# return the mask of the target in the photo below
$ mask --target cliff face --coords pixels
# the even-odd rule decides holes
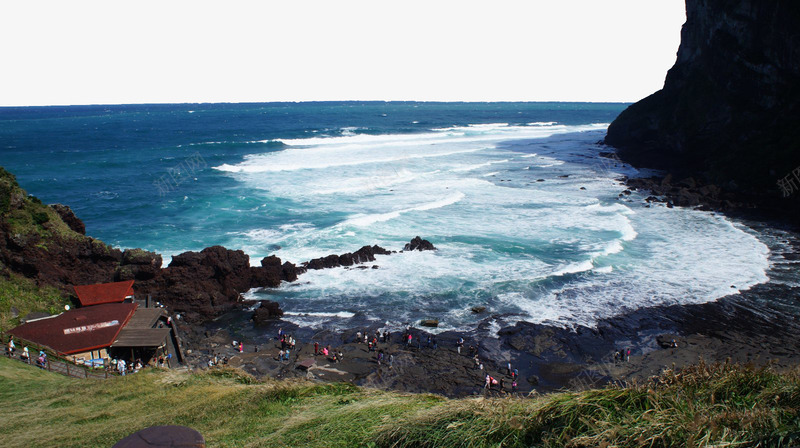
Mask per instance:
[[[748,192],[768,193],[779,197],[782,192],[775,183],[800,165],[800,2],[789,0],[686,0],[687,15],[676,63],[668,73],[663,89],[629,107],[609,126],[606,143],[618,148],[620,157],[636,166],[665,169],[683,174],[701,175],[707,181]]]

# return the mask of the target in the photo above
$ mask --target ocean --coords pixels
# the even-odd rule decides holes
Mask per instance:
[[[396,251],[417,234],[431,241],[439,250],[378,256],[375,269],[340,268],[307,272],[296,282],[273,289],[249,291],[246,298],[278,300],[290,322],[314,328],[349,328],[369,322],[392,327],[430,318],[440,319],[440,330],[469,330],[488,318],[493,329],[523,321],[565,326],[586,325],[645,306],[708,302],[767,281],[770,251],[757,232],[715,213],[647,204],[641,192],[626,193],[620,177],[647,174],[600,155],[606,127],[627,105],[587,103],[484,103],[326,102],[310,103],[140,105],[0,108],[0,164],[16,175],[22,187],[45,202],[68,204],[85,223],[88,234],[120,248],[145,248],[165,255],[165,265],[174,254],[216,245],[245,251],[254,265],[271,253],[294,263],[375,244]],[[471,313],[472,306],[486,306],[486,314]]]

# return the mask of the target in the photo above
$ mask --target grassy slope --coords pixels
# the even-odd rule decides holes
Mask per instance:
[[[56,314],[63,311],[65,305],[70,304],[70,300],[66,297],[56,288],[47,286],[39,287],[31,280],[17,274],[9,273],[9,278],[0,275],[0,331],[12,328],[19,324],[19,319],[32,312],[46,312],[50,314]]]
[[[152,425],[174,424],[191,426],[202,433],[210,446],[306,446],[333,447],[356,446],[453,446],[476,447],[503,446],[751,446],[760,441],[763,446],[777,446],[788,441],[788,435],[800,433],[800,378],[795,374],[786,375],[734,366],[698,366],[681,374],[667,373],[657,385],[556,394],[528,399],[473,399],[449,400],[429,395],[412,395],[361,389],[350,385],[279,381],[258,382],[231,369],[195,375],[175,372],[147,372],[104,381],[69,379],[5,359],[0,359],[0,414],[5,422],[0,427],[0,439],[5,447],[62,446],[108,446],[132,432]]]

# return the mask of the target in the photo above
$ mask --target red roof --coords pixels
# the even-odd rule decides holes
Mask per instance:
[[[138,306],[134,303],[122,303],[118,304],[106,304],[71,310],[55,317],[42,319],[26,323],[10,330],[9,333],[19,338],[35,343],[49,347],[60,353],[71,354],[94,350],[110,346],[116,339],[121,329],[126,325]]]
[[[123,302],[125,297],[133,295],[133,280],[128,281],[89,285],[74,286],[75,292],[82,306],[86,306],[110,303],[116,303]]]

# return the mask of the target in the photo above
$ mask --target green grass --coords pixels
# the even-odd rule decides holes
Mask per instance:
[[[63,311],[65,305],[70,303],[69,299],[65,297],[57,288],[49,286],[39,287],[31,280],[20,275],[12,273],[8,273],[7,277],[0,274],[0,330],[7,330],[19,324],[19,319],[32,312],[46,312],[52,314],[56,314]],[[14,314],[11,309],[16,310]]]
[[[34,236],[40,239],[37,245],[45,250],[53,238],[70,239],[83,239],[87,237],[71,230],[54,209],[42,203],[38,198],[29,195],[18,184],[14,175],[0,166],[0,218],[8,223],[12,235]]]
[[[0,438],[4,447],[67,446],[109,446],[132,432],[152,425],[183,424],[201,431],[209,446],[252,447],[291,446],[330,447],[483,447],[572,446],[600,447],[677,446],[791,446],[800,442],[800,379],[796,373],[783,374],[733,365],[695,366],[680,373],[668,372],[657,381],[646,385],[562,393],[526,398],[452,400],[430,395],[413,395],[364,389],[346,384],[324,384],[301,381],[257,380],[237,370],[226,369],[194,374],[179,372],[152,371],[106,380],[78,380],[52,374],[6,359],[0,359],[0,414],[5,422],[0,427]]]

